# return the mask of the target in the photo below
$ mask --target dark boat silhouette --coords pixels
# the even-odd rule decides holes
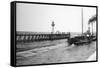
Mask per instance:
[[[94,36],[93,31],[93,27],[92,28],[92,33],[90,33],[90,27],[89,30],[87,32],[83,33],[83,8],[82,11],[82,34],[80,36],[76,36],[72,38],[70,38],[69,37],[68,42],[71,46],[71,44],[79,45],[84,44],[88,44],[92,42],[92,41],[96,41],[97,40],[96,33]],[[96,21],[96,16],[95,16],[90,19],[88,24],[90,24],[90,22]],[[92,25],[93,26],[93,23]]]
[[[79,45],[84,44],[88,44],[92,42],[92,41],[96,41],[96,36],[75,36],[77,37],[70,38],[68,41],[68,42],[71,46],[71,44]]]

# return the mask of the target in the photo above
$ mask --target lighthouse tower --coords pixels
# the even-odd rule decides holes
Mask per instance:
[[[55,25],[53,20],[51,25],[52,27],[51,35],[52,34],[54,34],[54,27]]]

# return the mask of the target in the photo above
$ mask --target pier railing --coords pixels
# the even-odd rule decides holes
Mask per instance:
[[[41,33],[43,34],[38,33],[40,34],[36,33],[38,34],[28,33],[17,33],[16,37],[16,41],[19,42],[30,42],[39,41],[50,40],[54,40],[63,39],[67,39],[71,36],[70,35],[69,33],[65,34],[49,34],[43,33],[45,34]]]

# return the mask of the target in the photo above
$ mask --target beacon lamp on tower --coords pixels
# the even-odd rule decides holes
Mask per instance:
[[[55,25],[53,20],[51,26],[52,26],[52,30],[51,34],[54,34],[54,27]]]

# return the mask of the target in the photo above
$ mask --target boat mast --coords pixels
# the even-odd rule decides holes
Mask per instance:
[[[92,36],[93,34],[93,21],[92,23]]]
[[[83,7],[81,10],[82,22],[82,35],[83,33]]]

